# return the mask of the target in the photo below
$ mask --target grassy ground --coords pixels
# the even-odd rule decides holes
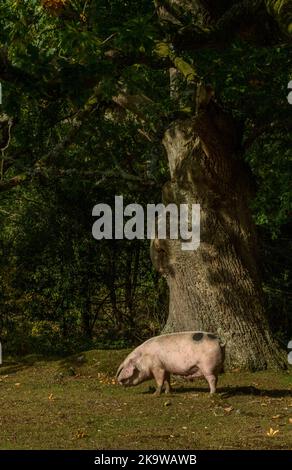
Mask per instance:
[[[214,399],[209,396],[207,385],[202,379],[192,383],[178,381],[174,384],[175,390],[171,396],[152,397],[152,382],[147,382],[135,388],[124,388],[114,383],[113,374],[128,351],[89,351],[72,359],[44,361],[31,357],[20,363],[6,363],[0,367],[0,449],[292,449],[292,374],[271,372],[247,373],[237,371],[220,375],[218,393]]]

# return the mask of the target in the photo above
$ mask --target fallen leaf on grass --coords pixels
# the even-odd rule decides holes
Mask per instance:
[[[282,416],[279,414],[277,415],[272,416],[272,419],[278,419]]]
[[[165,402],[164,405],[166,407],[171,405],[171,403],[169,400]]]
[[[289,418],[289,423],[292,424],[292,418]]]
[[[115,378],[111,377],[104,373],[99,373],[101,372],[97,373],[97,376],[99,383],[107,385],[111,385],[118,384],[118,383]],[[91,377],[90,375],[89,378]]]
[[[16,388],[17,387],[20,387],[21,383],[15,383]]]
[[[225,407],[224,410],[225,412],[230,413],[233,409],[233,407],[231,406],[227,407]]]
[[[84,430],[78,430],[73,438],[74,439],[81,439],[83,438],[88,437],[88,436]]]
[[[55,398],[52,393],[48,396],[48,400],[53,401],[54,401]]]
[[[267,431],[266,435],[270,437],[274,437],[278,432],[279,434],[279,430],[275,430],[272,428],[270,428],[269,431]]]

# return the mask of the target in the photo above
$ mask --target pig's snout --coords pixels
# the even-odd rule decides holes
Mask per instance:
[[[128,377],[124,377],[123,374],[123,369],[125,369],[121,366],[118,371],[116,375],[116,379],[119,384],[122,385],[126,385],[126,384],[129,380],[129,378]]]
[[[144,375],[139,371],[134,362],[130,361],[131,362],[127,363],[120,367],[117,373],[116,378],[117,382],[121,385],[126,386],[131,386],[139,384],[143,379]]]
[[[130,385],[130,383],[131,379],[129,378],[124,377],[120,376],[117,380],[119,384],[125,386]]]
[[[119,378],[118,381],[119,385],[126,387],[128,387],[132,385],[134,385],[134,383],[132,379],[133,378]]]
[[[125,380],[120,380],[119,383],[121,386],[128,387],[132,385],[131,381],[128,379],[123,379]]]
[[[120,366],[116,375],[116,379],[119,384],[124,386],[128,386],[133,385],[133,379],[135,378],[136,374],[136,369],[133,363],[131,361],[128,363],[124,364]]]

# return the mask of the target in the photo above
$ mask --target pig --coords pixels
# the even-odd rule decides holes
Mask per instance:
[[[223,366],[225,351],[225,346],[215,334],[209,332],[197,331],[188,331],[162,335],[151,338],[139,346],[128,355],[117,371],[116,378],[119,384],[126,386],[132,386],[137,385],[147,380],[154,378],[157,386],[155,394],[159,396],[165,385],[165,393],[171,392],[170,381],[170,374],[182,376],[187,379],[191,380],[197,377],[205,377],[209,385],[211,394],[216,392],[218,373],[222,370]]]

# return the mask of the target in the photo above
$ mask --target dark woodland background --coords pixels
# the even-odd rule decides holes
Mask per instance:
[[[182,25],[184,34],[177,34],[178,24],[173,20],[164,25],[155,13],[157,5],[170,2],[104,0],[94,1],[30,1],[2,0],[0,7],[0,80],[2,84],[0,179],[0,339],[7,354],[65,354],[94,347],[117,348],[138,343],[162,330],[168,315],[168,289],[165,281],[152,267],[149,252],[149,241],[106,240],[96,241],[91,234],[93,205],[102,202],[113,205],[115,195],[123,195],[125,204],[137,202],[143,205],[161,202],[161,188],[169,178],[167,162],[160,138],[170,121],[189,114],[193,98],[190,77],[194,69],[202,81],[211,85],[221,107],[232,113],[242,133],[241,142],[244,159],[252,175],[254,190],[250,205],[258,233],[259,261],[267,314],[274,334],[285,348],[292,337],[292,256],[291,121],[292,107],[287,100],[287,85],[291,77],[291,2],[217,2],[212,23],[218,26],[216,35],[204,46],[201,38],[210,32],[193,24],[192,14],[179,1],[168,10]],[[146,111],[146,118],[133,118],[130,102],[126,107],[113,98],[125,90],[132,96],[146,95],[152,100]],[[179,79],[180,103],[171,96],[169,84],[171,60],[181,72]],[[235,5],[231,22],[225,17],[220,29],[218,21]],[[193,41],[187,34],[192,27],[195,32],[194,49],[185,46]],[[172,54],[164,48],[171,42]]]

